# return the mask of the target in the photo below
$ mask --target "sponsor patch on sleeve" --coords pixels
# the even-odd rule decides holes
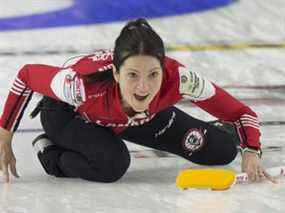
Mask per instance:
[[[56,74],[56,75],[53,79],[51,85],[51,87],[55,95],[61,100],[69,104],[74,106],[78,106],[82,104],[85,100],[85,90],[84,85],[82,79],[78,78],[75,73],[72,69],[68,68],[69,69],[62,70]]]
[[[180,81],[179,90],[180,93],[183,97],[188,98],[194,101],[200,101],[208,99],[215,95],[215,89],[212,83],[206,79],[201,77],[198,73],[193,72],[184,67],[180,67],[179,70]]]

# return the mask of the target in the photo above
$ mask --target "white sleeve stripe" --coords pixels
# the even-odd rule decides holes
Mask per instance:
[[[247,114],[245,114],[240,117],[244,118],[248,118],[251,119],[258,120],[257,117],[252,116]]]
[[[237,121],[233,123],[238,124],[240,124],[243,123],[241,124],[246,123],[251,123],[256,125],[260,125],[260,123],[254,122],[249,120],[246,120],[242,121]]]
[[[28,95],[30,91],[25,91],[22,95],[22,92],[19,92],[12,89],[14,88],[11,88],[10,91],[15,94],[21,96],[19,95],[27,96]]]
[[[251,127],[259,130],[259,127],[251,124],[244,124],[243,126]]]
[[[247,124],[253,125],[259,128],[260,126],[260,125],[250,122],[243,122],[242,124],[243,126]]]
[[[260,128],[261,127],[251,123],[244,123],[246,124],[242,124],[242,126],[245,126],[243,127],[248,126],[259,130]],[[236,123],[236,126],[239,128],[241,128],[241,126],[239,123]]]
[[[253,117],[251,117],[241,116],[241,119],[250,120],[258,121],[258,119]]]
[[[21,92],[25,90],[25,88],[18,88],[18,87],[14,85],[13,84],[12,89],[18,92]]]
[[[254,125],[258,127],[261,125],[251,122],[242,122],[242,125],[249,124]]]
[[[25,97],[25,98],[22,104],[21,105],[21,106],[13,122],[11,130],[12,129],[14,129],[14,128],[17,123],[17,121],[22,112],[25,105],[28,100],[28,97]],[[28,92],[28,95],[25,96],[28,96],[29,94]]]
[[[259,125],[259,121],[257,120],[250,119],[242,118],[240,119],[242,123],[245,122],[251,122],[256,124]]]
[[[20,84],[24,86],[27,85],[17,77],[16,77],[15,81],[16,81]]]
[[[24,89],[26,86],[21,84],[16,81],[14,81],[13,85],[14,85],[20,88]]]
[[[22,88],[20,88],[13,84],[12,87],[15,91],[21,92],[25,90],[25,92],[29,92],[32,90],[27,88],[28,87]]]
[[[19,96],[23,95],[21,96],[27,96],[29,94],[27,93],[23,93],[25,94],[18,93],[11,90],[10,89],[11,92]]]

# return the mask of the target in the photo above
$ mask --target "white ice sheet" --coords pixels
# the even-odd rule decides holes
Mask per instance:
[[[31,141],[38,133],[24,133],[18,132],[15,136],[13,144],[17,159],[17,165],[21,178],[16,180],[11,184],[4,184],[0,180],[0,213],[47,213],[54,212],[69,213],[90,212],[103,213],[107,212],[126,213],[183,213],[187,212],[208,213],[269,213],[285,212],[285,185],[284,180],[280,179],[280,183],[276,185],[266,182],[256,184],[238,185],[227,191],[221,192],[216,192],[205,190],[197,190],[179,191],[175,185],[175,178],[179,171],[185,168],[197,166],[177,157],[165,157],[133,158],[131,166],[126,175],[118,182],[110,184],[95,183],[74,179],[61,179],[48,176],[43,171],[31,149]],[[258,114],[262,121],[285,121],[284,108],[284,89],[253,89],[254,86],[265,86],[284,85],[285,79],[285,53],[284,48],[274,49],[246,49],[226,51],[176,52],[167,53],[178,59],[198,72],[222,86],[230,85],[228,91],[241,100],[249,104]],[[153,19],[151,22],[164,39],[168,45],[186,43],[198,45],[226,43],[230,44],[247,43],[284,43],[285,4],[283,0],[268,1],[258,0],[246,1],[242,0],[231,6],[212,11],[168,18]],[[0,105],[2,109],[10,85],[20,67],[26,63],[44,63],[56,65],[62,65],[71,55],[66,54],[56,55],[41,55],[29,56],[20,54],[26,50],[40,50],[67,49],[71,47],[81,52],[87,52],[95,47],[112,47],[113,42],[123,23],[51,29],[32,30],[17,32],[8,32],[0,33],[0,50],[19,53],[19,56],[0,56]],[[267,126],[262,126],[262,141],[265,147],[276,146],[281,150],[264,149],[263,165],[268,168],[274,166],[285,165],[284,148],[284,125]],[[184,110],[201,119],[208,120],[213,118],[192,105],[186,103],[178,105]],[[38,119],[31,121],[25,116],[19,129],[31,129],[40,128]],[[240,172],[240,156],[234,162],[226,167]],[[52,10],[66,6],[66,1],[55,6],[44,8]],[[5,10],[4,16],[14,15],[17,11],[16,6],[13,11]],[[146,150],[139,146],[128,144],[130,150]],[[31,10],[18,8],[18,13],[30,13]],[[0,0],[1,10],[6,2]],[[32,6],[34,1],[24,1]],[[240,86],[252,86],[242,90]],[[30,105],[35,105],[36,97]]]

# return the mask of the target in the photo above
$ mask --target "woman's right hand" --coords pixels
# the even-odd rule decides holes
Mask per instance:
[[[4,176],[4,180],[6,183],[9,182],[10,178],[10,174],[9,173],[11,172],[13,176],[18,178],[19,176],[16,169],[16,161],[12,148],[12,141],[13,133],[10,132],[0,127],[0,170],[2,170]]]

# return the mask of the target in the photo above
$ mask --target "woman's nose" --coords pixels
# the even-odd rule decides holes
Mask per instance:
[[[149,87],[148,83],[146,79],[141,78],[138,83],[137,89],[138,88],[140,92],[145,93],[147,93],[149,89]]]

